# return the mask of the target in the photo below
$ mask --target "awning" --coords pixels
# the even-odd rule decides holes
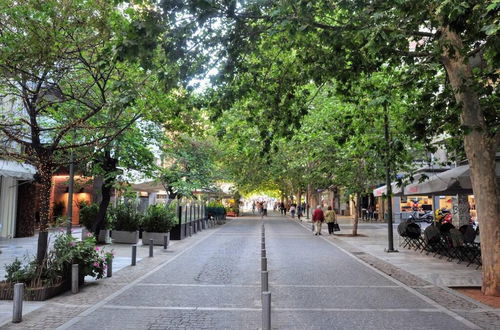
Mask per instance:
[[[374,197],[380,197],[387,194],[387,185],[383,185],[385,186],[382,186],[373,190],[373,193]],[[393,182],[391,185],[392,189],[392,194],[397,196],[401,196],[402,194],[402,187],[398,186],[397,183]]]
[[[470,173],[470,169],[469,165],[463,165],[444,172],[429,175],[429,178],[425,181],[421,183],[415,183],[404,186],[404,196],[419,195],[444,195],[467,194],[473,194]],[[500,177],[500,162],[497,161],[496,166],[496,171],[497,181]]]
[[[32,180],[33,176],[36,172],[36,168],[31,165],[20,163],[15,161],[5,160],[0,160],[0,176],[10,177],[22,180]]]
[[[151,193],[156,192],[165,191],[165,187],[164,186],[161,182],[151,181],[148,181],[136,184],[132,184],[131,186],[134,191],[144,192],[148,192]]]

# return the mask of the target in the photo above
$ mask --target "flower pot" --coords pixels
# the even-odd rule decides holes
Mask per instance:
[[[149,245],[149,240],[153,238],[154,244],[155,245],[163,245],[164,241],[164,236],[167,235],[167,241],[169,244],[170,236],[170,232],[166,233],[162,233],[148,232],[144,231],[142,237],[142,241],[143,245]]]
[[[90,232],[87,228],[83,227],[82,226],[81,238],[82,242],[87,236],[88,238],[88,236]]]
[[[97,238],[98,243],[108,244],[112,243],[111,242],[110,230],[109,229],[99,230],[98,240]]]
[[[112,235],[112,239],[113,243],[135,244],[138,242],[139,238],[139,232],[137,231],[127,231],[113,230]]]

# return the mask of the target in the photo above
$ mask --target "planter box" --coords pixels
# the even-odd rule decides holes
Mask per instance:
[[[168,245],[170,238],[170,233],[162,233],[148,232],[144,231],[142,237],[142,241],[143,245],[149,245],[149,239],[153,239],[154,246],[155,245],[160,245],[162,246],[164,242],[164,236],[167,235],[167,245]]]
[[[97,241],[99,243],[108,244],[112,243],[111,242],[110,230],[108,229],[103,229],[105,230],[100,230],[99,233]]]
[[[113,243],[138,244],[137,243],[139,239],[139,232],[137,231],[133,231],[131,232],[127,231],[123,231],[113,230],[112,235],[112,239]]]
[[[82,231],[81,236],[82,242],[88,235],[89,231],[84,227],[82,227]]]
[[[25,287],[23,300],[28,301],[43,301],[49,299],[62,293],[70,289],[70,286],[65,282],[61,282],[55,285],[36,288],[29,288]],[[0,283],[0,300],[13,300],[13,293],[14,289],[12,284],[8,284],[4,282],[5,283]]]

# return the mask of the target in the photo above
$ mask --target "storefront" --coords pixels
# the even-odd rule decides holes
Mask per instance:
[[[19,184],[33,179],[33,175],[36,173],[36,169],[32,165],[22,164],[14,161],[0,160],[0,237],[7,238],[12,238],[16,236],[16,226],[18,214]]]

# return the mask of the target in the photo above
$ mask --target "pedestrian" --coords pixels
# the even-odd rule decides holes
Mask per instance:
[[[261,217],[267,216],[267,202],[265,201],[263,202],[262,203],[262,213]]]
[[[321,235],[321,228],[323,223],[325,219],[324,214],[321,208],[321,205],[318,205],[316,209],[315,209],[313,213],[312,220],[315,226],[315,235]]]
[[[255,201],[253,201],[252,206],[252,213],[255,214],[256,205]]]
[[[295,216],[296,209],[295,204],[292,204],[290,207],[290,212],[293,219]]]
[[[334,225],[336,222],[337,221],[335,212],[330,205],[328,208],[326,212],[325,213],[325,220],[328,226],[328,230],[329,234],[330,235],[334,234]]]
[[[299,202],[299,205],[297,207],[297,216],[300,221],[302,221],[301,218],[303,214],[303,209],[301,204]]]

